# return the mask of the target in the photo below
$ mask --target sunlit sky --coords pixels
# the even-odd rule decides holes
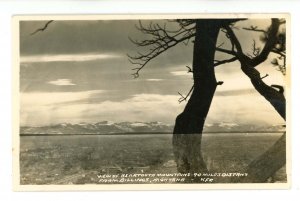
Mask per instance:
[[[88,122],[92,123],[106,120],[115,122],[130,121],[158,121],[173,124],[176,117],[183,109],[186,103],[178,104],[179,92],[183,94],[187,93],[193,84],[192,75],[187,73],[186,65],[192,66],[192,44],[188,45],[181,44],[164,53],[151,62],[143,69],[138,79],[133,78],[131,69],[135,67],[129,62],[126,54],[134,55],[138,51],[145,51],[145,49],[139,49],[129,41],[128,37],[139,39],[146,37],[135,28],[136,20],[124,21],[53,21],[45,31],[30,35],[34,31],[44,25],[46,21],[24,21],[20,23],[20,82],[21,104],[21,125],[39,126],[66,122],[71,123]],[[224,81],[224,84],[218,87],[205,123],[228,122],[242,124],[278,124],[283,123],[282,119],[267,101],[255,91],[248,78],[241,71],[238,62],[228,64],[216,67],[217,81]],[[244,52],[250,52],[253,39],[262,47],[258,33],[246,31],[241,28],[256,24],[260,28],[267,28],[271,20],[255,20],[237,22],[235,31],[244,48]],[[275,55],[270,55],[269,60],[257,67],[262,75],[269,74],[264,80],[270,84],[279,84],[284,85],[284,76],[269,63]],[[229,47],[229,43],[224,35],[219,34],[218,44],[224,43],[223,47]],[[219,59],[225,56],[217,53],[215,57]],[[150,21],[144,21],[145,25]]]

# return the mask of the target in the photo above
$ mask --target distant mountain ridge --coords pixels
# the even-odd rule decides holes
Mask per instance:
[[[20,134],[25,135],[36,134],[81,134],[105,134],[138,133],[172,133],[174,125],[172,125],[156,121],[152,122],[122,122],[116,123],[108,121],[104,121],[96,123],[77,123],[79,124],[64,123],[46,126],[35,127],[27,126],[20,126]],[[230,123],[220,122],[222,123],[206,124],[203,131],[205,133],[216,132],[214,133],[241,132],[284,132],[286,128],[282,125],[267,126],[247,125],[239,125],[234,123]]]

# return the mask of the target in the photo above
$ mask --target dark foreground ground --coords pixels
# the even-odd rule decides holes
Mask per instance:
[[[144,135],[100,135],[94,136],[90,135],[84,136],[20,136],[20,180],[21,184],[88,184],[131,183],[176,183],[184,182],[183,177],[176,175],[177,171],[172,148],[172,134],[164,134]],[[205,182],[216,183],[223,183],[230,182],[230,178],[225,175],[221,176],[221,173],[244,173],[243,170],[250,162],[269,148],[282,134],[275,134],[265,133],[263,134],[204,134],[202,143],[203,155],[210,172],[216,175],[212,180]],[[286,182],[285,166],[275,174],[268,182]]]

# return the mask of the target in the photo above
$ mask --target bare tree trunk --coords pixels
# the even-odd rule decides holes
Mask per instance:
[[[178,171],[183,173],[190,172],[190,173],[197,172],[207,172],[207,168],[201,153],[201,142],[203,126],[211,104],[217,85],[214,69],[214,59],[216,43],[221,23],[217,20],[197,20],[196,25],[196,34],[194,43],[193,62],[193,67],[194,89],[192,94],[183,112],[177,116],[173,133],[173,148]]]

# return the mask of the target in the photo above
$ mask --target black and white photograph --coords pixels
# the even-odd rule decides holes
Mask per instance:
[[[290,61],[289,14],[247,14],[233,15],[225,14],[203,15],[132,15],[14,16],[14,78],[16,82],[14,92],[15,103],[14,134],[14,185],[19,189],[59,190],[64,188],[75,189],[85,186],[85,189],[183,189],[229,188],[287,188],[290,182],[289,123]]]

